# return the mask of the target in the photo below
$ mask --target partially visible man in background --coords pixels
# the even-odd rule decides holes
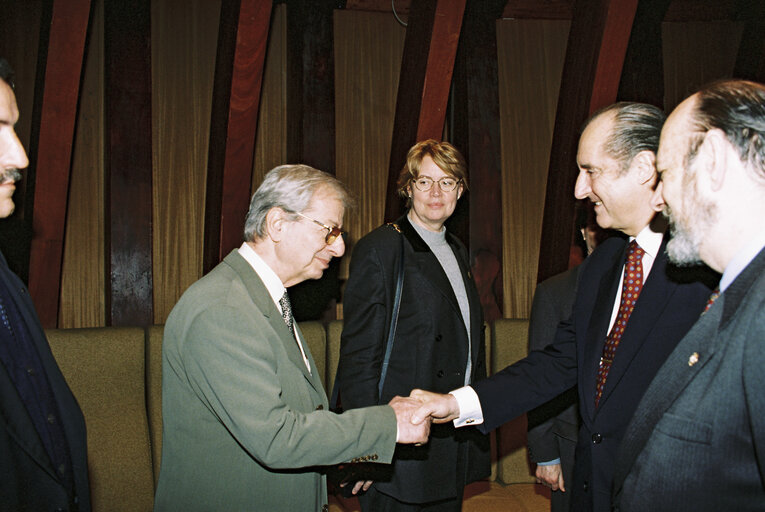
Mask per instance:
[[[55,361],[27,290],[19,278],[8,268],[5,258],[0,253],[0,509],[12,511],[33,511],[54,510],[87,512],[91,509],[88,478],[85,422],[79,407]],[[13,72],[5,59],[0,58],[0,218],[5,218],[13,213],[15,206],[12,198],[16,182],[21,178],[20,170],[28,166],[27,156],[14,130],[19,114],[13,89]]]

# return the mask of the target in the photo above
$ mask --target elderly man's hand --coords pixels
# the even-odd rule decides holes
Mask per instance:
[[[420,406],[420,402],[411,398],[407,398],[396,396],[388,404],[395,410],[398,429],[398,435],[397,442],[407,444],[423,444],[428,442],[430,430],[430,420],[413,422],[412,415]]]
[[[560,490],[560,491],[565,492],[564,481],[560,464],[551,464],[549,465],[537,465],[537,467],[535,475],[537,483],[545,485],[549,487],[554,491]]]
[[[414,414],[411,421],[417,424],[429,418],[436,423],[445,423],[453,420],[459,417],[460,413],[459,407],[456,398],[450,394],[441,394],[418,389],[415,389],[411,392],[410,397],[419,401],[421,405]]]

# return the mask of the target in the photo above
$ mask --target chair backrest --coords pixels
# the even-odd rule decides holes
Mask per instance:
[[[497,428],[498,478],[505,483],[525,483],[534,482],[528,457],[527,442],[527,423],[525,414]],[[507,366],[527,356],[528,336],[528,319],[497,319],[492,326],[491,361],[492,373],[496,373]]]
[[[140,328],[107,327],[103,328],[55,330],[45,331],[54,355],[85,416],[87,428],[88,453],[92,506],[94,511],[150,511],[153,506],[154,487],[145,392],[145,355],[144,330]]]
[[[146,338],[146,394],[148,419],[153,465],[154,481],[155,487],[158,480],[161,458],[163,421],[162,420],[162,392],[161,388],[162,372],[162,341],[164,325],[154,325],[146,328],[145,334]]]
[[[317,321],[305,321],[299,323],[299,328],[304,338],[313,357],[323,385],[326,385],[326,332],[322,323]]]

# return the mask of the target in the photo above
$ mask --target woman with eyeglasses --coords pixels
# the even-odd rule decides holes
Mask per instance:
[[[465,160],[450,143],[427,140],[412,146],[398,181],[399,194],[407,201],[408,212],[392,225],[381,226],[359,240],[354,249],[343,301],[344,319],[338,375],[340,403],[344,409],[386,403],[395,395],[408,396],[413,387],[445,392],[471,383],[486,376],[483,317],[465,246],[445,228],[444,223],[453,214],[458,200],[468,189]],[[392,466],[375,465],[361,476],[355,487],[366,489],[359,497],[363,512],[408,511],[460,511],[465,484],[488,476],[490,469],[488,438],[472,428],[456,429],[450,424],[432,425],[430,442],[421,446],[398,446]],[[394,314],[399,273],[403,269],[398,315]]]

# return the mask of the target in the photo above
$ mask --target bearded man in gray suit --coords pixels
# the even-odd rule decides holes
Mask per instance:
[[[410,422],[413,402],[396,397],[387,405],[358,409],[339,415],[329,412],[327,399],[314,360],[292,315],[285,287],[320,277],[332,258],[341,256],[345,249],[341,228],[349,197],[343,185],[332,176],[304,165],[287,165],[271,170],[252,198],[245,226],[245,242],[185,292],[167,319],[163,341],[163,454],[154,510],[213,511],[327,511],[327,491],[322,466],[355,461],[390,463],[397,442],[427,443],[429,427],[419,428]]]
[[[648,388],[627,430],[617,461],[614,484],[616,511],[761,511],[765,506],[765,297],[765,86],[751,82],[726,80],[705,87],[679,105],[666,122],[661,135],[657,166],[662,180],[656,191],[664,197],[674,236],[666,248],[671,259],[681,264],[702,261],[721,273],[720,294],[673,351]]]

